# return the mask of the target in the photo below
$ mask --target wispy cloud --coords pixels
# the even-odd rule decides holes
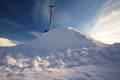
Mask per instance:
[[[0,46],[5,46],[3,47],[8,46],[15,46],[19,44],[23,44],[25,42],[21,42],[12,40],[5,38],[0,38]]]
[[[38,17],[39,18],[38,14],[39,15],[40,14],[40,10],[41,2],[43,1],[39,0],[36,0],[35,6],[33,10],[33,18],[36,22]]]
[[[105,16],[109,14],[113,11],[120,10],[120,4],[119,6],[120,2],[120,1],[116,0],[107,0],[107,2],[102,5],[101,10],[98,14],[98,16]]]
[[[58,0],[44,0],[43,4],[41,8],[42,13],[44,17],[48,19],[49,18],[50,12],[49,6],[51,5],[55,5],[57,1]]]
[[[44,2],[42,9],[42,13],[44,17],[48,19],[49,17],[50,12],[49,12],[50,0],[48,0]]]
[[[28,33],[38,38],[42,35],[44,34],[39,32],[33,31],[32,31]]]
[[[43,0],[45,1],[40,0],[36,0],[35,6],[33,10],[33,17],[36,22],[40,20],[42,15],[43,18],[49,18],[49,10],[50,0]]]
[[[17,27],[23,27],[23,25],[21,25],[17,23],[16,23],[10,19],[8,18],[5,18],[1,19],[1,21],[7,24]]]
[[[44,20],[48,19],[49,21],[49,13],[50,15],[49,7],[50,5],[54,5],[55,4],[57,0],[35,0],[36,2],[35,1],[35,6],[33,10],[33,18],[35,22],[40,23],[38,22],[42,19],[46,19]]]
[[[57,22],[57,24],[63,25],[64,27],[64,25],[68,26],[70,26],[65,24],[69,24],[71,22],[71,18],[68,13],[66,13],[64,12],[66,11],[62,12],[62,17],[61,14],[57,16],[55,17],[57,17],[55,21]]]
[[[112,1],[114,0],[109,0],[104,4],[103,5],[101,8],[101,10],[97,15],[95,21],[94,19],[94,24],[91,30],[90,31],[90,35],[97,40],[105,43],[111,44],[116,42],[120,42],[120,4],[119,6],[120,2],[120,1],[116,0]]]

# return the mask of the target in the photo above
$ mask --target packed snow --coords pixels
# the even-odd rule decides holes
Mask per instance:
[[[112,45],[108,45],[97,41],[93,39],[89,36],[74,29],[70,27],[65,28],[55,29],[54,30],[47,32],[42,35],[36,40],[23,44],[13,47],[1,47],[0,50],[0,80],[119,80],[120,78],[120,44],[118,43]]]

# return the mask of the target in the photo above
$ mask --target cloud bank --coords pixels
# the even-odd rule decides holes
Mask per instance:
[[[119,6],[120,2],[120,1],[114,0],[115,1],[111,0],[108,0],[101,8],[101,10],[97,15],[96,19],[94,21],[95,24],[93,26],[90,32],[90,34],[93,38],[97,40],[105,43],[112,44],[116,42],[120,42],[120,4]]]

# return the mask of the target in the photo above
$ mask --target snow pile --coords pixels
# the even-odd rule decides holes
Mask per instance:
[[[0,48],[0,71],[4,73],[0,74],[1,80],[10,80],[8,79],[15,80],[21,79],[26,80],[26,79],[33,80],[43,79],[45,80],[49,78],[49,80],[119,80],[120,68],[119,70],[120,64],[120,44],[118,43],[111,45],[107,45],[97,41],[86,35],[72,28],[68,27],[66,28],[57,29],[48,32],[39,37],[37,40],[32,41],[28,43],[13,47]]]
[[[55,29],[44,34],[37,39],[38,40],[32,41],[32,42],[25,45],[27,47],[35,49],[35,50],[39,48],[39,49],[47,51],[45,50],[58,49],[63,48],[61,49],[68,48],[76,48],[85,46],[87,47],[91,47],[96,46],[103,45],[103,44],[94,40],[90,37],[85,35],[86,34],[81,33],[78,31],[72,28],[68,27],[64,28],[58,29]]]

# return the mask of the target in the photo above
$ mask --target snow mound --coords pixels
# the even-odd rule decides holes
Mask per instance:
[[[76,48],[85,46],[87,47],[91,47],[95,46],[104,45],[101,43],[96,41],[90,37],[82,33],[81,33],[78,31],[70,27],[64,27],[66,28],[55,29],[46,33],[41,36],[36,40],[35,40],[30,43],[26,44],[26,48],[27,47],[35,49],[40,48],[38,49],[44,50],[55,49],[59,49],[63,48],[61,49],[68,48]]]

